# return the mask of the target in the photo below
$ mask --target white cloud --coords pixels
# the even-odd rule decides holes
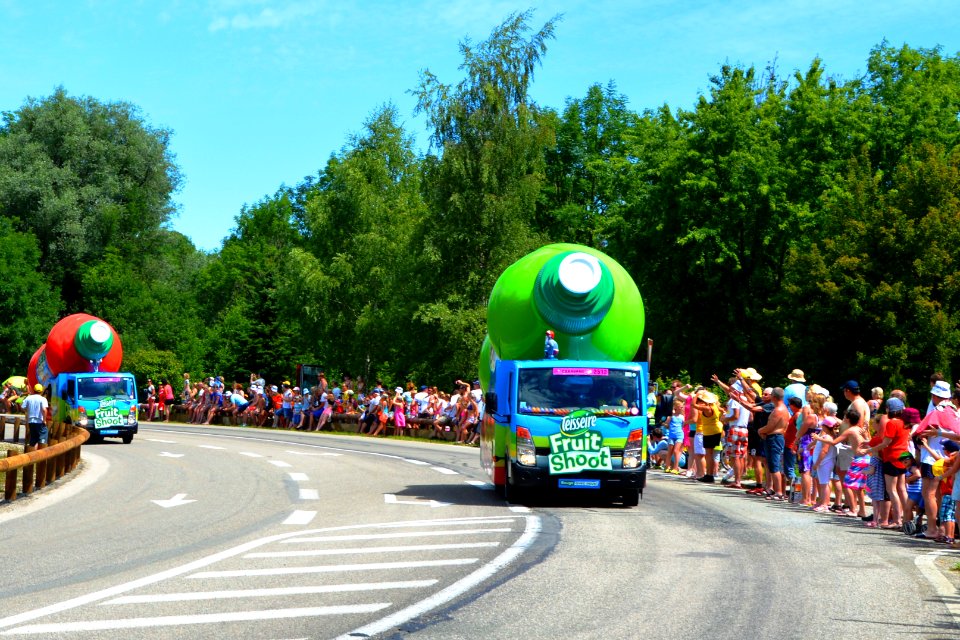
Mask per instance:
[[[269,6],[254,12],[241,12],[228,16],[216,16],[208,26],[209,31],[214,32],[226,29],[242,30],[257,29],[272,29],[281,27],[318,13],[323,9],[325,2],[296,2],[275,8]]]

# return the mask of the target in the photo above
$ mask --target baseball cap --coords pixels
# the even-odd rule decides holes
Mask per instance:
[[[34,385],[34,391],[37,392],[42,392],[43,390],[43,386],[40,384],[38,383]]]
[[[841,391],[846,390],[853,392],[859,393],[860,387],[859,383],[855,380],[852,379],[845,382],[841,387]]]
[[[426,391],[428,387],[425,385],[423,385],[419,387],[420,392],[421,391]]]
[[[948,383],[944,381],[937,381],[931,389],[930,394],[942,398],[947,399],[951,397],[951,391]]]
[[[900,399],[895,397],[891,397],[886,400],[887,411],[890,412],[903,411],[905,407],[904,402]]]

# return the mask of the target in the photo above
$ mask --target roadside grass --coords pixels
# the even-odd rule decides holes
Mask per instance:
[[[956,572],[960,572],[960,562],[955,562],[951,568],[950,566],[950,570]]]

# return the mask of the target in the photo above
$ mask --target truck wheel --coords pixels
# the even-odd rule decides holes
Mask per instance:
[[[510,472],[510,464],[508,460],[507,466],[508,471],[503,488],[503,493],[505,500],[509,503],[518,504],[525,503],[527,500],[529,495],[527,490],[513,484]]]
[[[125,444],[129,444],[133,441],[134,435],[135,434],[131,434],[127,433],[129,434],[123,434],[121,437],[123,443]]]
[[[639,502],[640,494],[639,489],[631,489],[623,494],[622,498],[622,502],[623,506],[628,507],[633,507],[638,506]]]

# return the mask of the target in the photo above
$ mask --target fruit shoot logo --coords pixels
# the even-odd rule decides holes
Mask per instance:
[[[590,430],[596,426],[597,417],[591,409],[581,409],[572,412],[563,418],[560,427],[560,433],[550,435],[551,453],[548,460],[551,474],[568,474],[591,470],[612,470],[610,448],[602,445],[603,440],[602,433]]]
[[[98,429],[113,426],[117,426],[123,424],[123,418],[115,403],[115,400],[111,398],[106,398],[101,401],[100,406],[95,412],[94,417],[94,426]]]

